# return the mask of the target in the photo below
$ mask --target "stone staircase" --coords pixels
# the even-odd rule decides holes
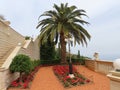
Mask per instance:
[[[7,58],[11,53],[13,51],[14,47],[7,47],[6,49],[2,50],[0,50],[1,51],[0,54],[0,67],[1,67]],[[0,49],[1,49],[1,48],[0,47]]]

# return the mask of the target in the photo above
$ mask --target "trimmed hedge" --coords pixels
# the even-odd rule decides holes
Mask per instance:
[[[74,58],[72,57],[71,59],[73,64],[78,64],[85,65],[85,58],[83,57],[78,58]],[[67,57],[67,61],[69,62],[69,57]]]
[[[45,64],[49,65],[54,64],[60,64],[60,60],[40,60],[40,64],[45,65]]]
[[[85,65],[85,60],[83,59],[72,59],[72,63],[74,64],[78,64]]]
[[[54,60],[40,60],[40,64],[43,65],[49,65],[60,64],[60,59],[56,59]],[[71,58],[73,64],[78,64],[85,65],[85,58],[83,57],[79,57],[81,58]],[[69,62],[69,58],[67,58],[68,63]]]

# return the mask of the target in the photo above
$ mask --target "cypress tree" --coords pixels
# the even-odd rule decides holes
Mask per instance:
[[[55,57],[55,47],[54,42],[50,42],[50,39],[48,39],[47,42],[42,45],[41,44],[40,51],[40,59],[43,60],[53,60]]]

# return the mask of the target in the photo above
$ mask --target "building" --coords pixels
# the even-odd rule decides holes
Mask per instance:
[[[28,39],[30,40],[25,40],[25,37],[20,34],[14,30],[14,29],[9,26],[10,24],[10,22],[5,20],[0,19],[0,80],[1,78],[0,83],[0,90],[6,90],[6,89],[12,80],[18,77],[18,73],[15,73],[14,75],[10,73],[9,68],[9,67],[11,63],[13,58],[18,54],[23,54],[27,55],[33,60],[38,60],[39,58],[39,47],[38,42],[39,42],[38,38],[33,39],[33,38]]]

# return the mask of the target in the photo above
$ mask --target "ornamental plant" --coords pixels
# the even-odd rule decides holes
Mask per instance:
[[[52,42],[50,41],[50,37],[48,38],[46,43],[40,45],[40,59],[43,60],[51,60],[55,59],[55,53],[56,55],[55,50],[55,46],[54,42]]]
[[[58,77],[61,82],[63,83],[64,87],[69,87],[79,85],[90,83],[93,81],[90,81],[90,80],[86,78],[78,72],[76,68],[73,66],[73,73],[75,77],[73,78],[72,79],[69,75],[69,66],[68,65],[60,66],[62,65],[57,65],[53,67],[54,74]]]
[[[25,89],[25,88],[29,88],[29,85],[30,83],[33,79],[37,71],[39,70],[40,66],[36,66],[33,71],[32,71],[27,75],[24,74],[21,79],[23,81],[21,82],[20,83],[20,78],[15,79],[17,80],[12,81],[10,86],[13,87],[21,87]]]
[[[73,37],[74,41],[73,41],[75,46],[77,42],[80,46],[81,44],[83,45],[87,45],[87,41],[90,40],[91,37],[87,30],[83,27],[83,25],[88,24],[90,24],[81,17],[86,16],[86,11],[82,9],[78,9],[75,5],[69,6],[67,2],[66,4],[61,3],[61,5],[58,5],[54,4],[53,8],[54,8],[53,10],[49,10],[45,11],[42,15],[40,15],[37,27],[35,27],[40,29],[40,31],[39,40],[41,44],[45,44],[43,43],[47,42],[47,41],[49,37],[51,42],[55,42],[55,44],[59,43],[60,41],[60,47],[61,47],[60,51],[61,57],[61,63],[63,64],[67,64],[66,57],[66,40],[65,42],[66,36],[70,34]],[[41,19],[43,18],[40,17],[47,17],[45,18]]]
[[[25,73],[25,75],[30,73],[30,72],[32,69],[32,65],[30,59],[30,57],[26,55],[20,54],[16,56],[15,56],[9,68],[10,70],[10,71],[14,73],[15,72],[19,72],[20,73],[20,77],[19,81],[22,82],[22,75],[24,75]]]

